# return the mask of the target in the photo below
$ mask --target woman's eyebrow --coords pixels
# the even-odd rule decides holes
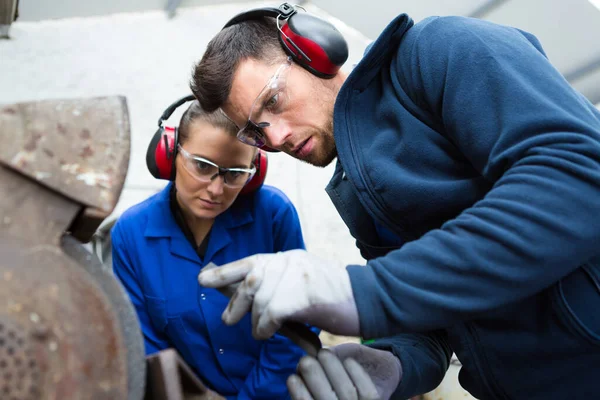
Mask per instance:
[[[206,157],[199,155],[195,153],[190,153],[193,157],[208,161],[223,168],[237,168],[248,169],[249,167],[243,164],[239,164],[229,167],[224,167],[220,165],[216,162]]]

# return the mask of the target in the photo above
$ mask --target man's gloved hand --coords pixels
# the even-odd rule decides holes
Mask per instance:
[[[290,376],[287,382],[288,389],[293,400],[376,400],[388,400],[399,384],[402,377],[402,369],[399,359],[390,352],[371,348],[366,346],[354,343],[346,343],[331,348],[321,350],[316,359],[309,356],[302,357],[298,365],[297,374]]]
[[[271,337],[287,319],[310,324],[336,334],[355,336],[360,335],[358,314],[349,277],[344,265],[337,262],[326,261],[303,250],[291,250],[274,254],[260,254],[248,257],[199,274],[198,279],[201,286],[219,288],[242,281],[222,316],[224,323],[231,325],[239,321],[248,311],[252,310],[253,336],[258,339],[265,339]]]

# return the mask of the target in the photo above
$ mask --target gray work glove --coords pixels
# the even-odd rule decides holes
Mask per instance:
[[[355,343],[346,343],[331,348],[321,350],[316,358],[308,356],[303,357],[298,364],[297,374],[290,376],[287,383],[292,400],[388,400],[399,384],[402,377],[402,369],[399,359],[389,351],[375,349]]]
[[[293,320],[321,328],[331,333],[349,336],[360,336],[359,317],[353,294],[350,278],[344,264],[337,261],[323,259],[304,250],[297,249],[271,254],[257,254],[208,270],[202,270],[198,277],[199,284],[206,287],[219,288],[238,283],[240,284],[221,317],[227,325],[236,324],[247,312],[252,311],[253,336],[257,339],[266,339],[272,336],[282,325],[285,320]]]

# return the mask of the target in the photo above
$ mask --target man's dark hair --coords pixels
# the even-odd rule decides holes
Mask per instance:
[[[191,90],[198,100],[203,109],[210,112],[214,111],[223,105],[229,96],[233,80],[233,76],[240,61],[250,58],[271,63],[278,63],[285,55],[278,38],[278,29],[274,18],[264,17],[238,23],[222,30],[210,41],[202,58],[195,66],[190,84]]]
[[[226,115],[219,110],[212,112],[205,111],[200,105],[198,101],[193,101],[188,108],[182,115],[178,128],[179,144],[183,145],[189,138],[190,130],[190,126],[194,121],[199,120],[207,122],[211,125],[222,129],[235,136],[238,130],[234,123],[228,119]]]

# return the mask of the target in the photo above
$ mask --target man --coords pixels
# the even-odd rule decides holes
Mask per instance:
[[[287,318],[310,323],[334,333],[380,339],[369,347],[356,345],[328,352],[300,363],[299,374],[289,380],[293,396],[307,398],[349,398],[343,390],[365,391],[352,371],[337,379],[342,360],[352,357],[367,371],[381,398],[405,398],[434,389],[444,376],[452,351],[462,361],[460,384],[478,399],[594,398],[597,394],[596,383],[600,361],[600,157],[600,112],[574,89],[548,61],[538,40],[532,35],[513,28],[462,17],[427,18],[416,25],[404,14],[391,21],[349,76],[339,73],[330,79],[320,78],[288,59],[278,40],[280,21],[270,18],[243,21],[221,30],[211,42],[193,74],[192,90],[206,110],[222,109],[241,129],[238,137],[248,143],[272,147],[317,166],[326,166],[337,157],[336,170],[327,190],[368,264],[341,266],[303,251],[254,256],[199,275],[200,283],[211,287],[244,281],[223,316],[226,323],[235,323],[251,308],[255,337],[269,338]]]

